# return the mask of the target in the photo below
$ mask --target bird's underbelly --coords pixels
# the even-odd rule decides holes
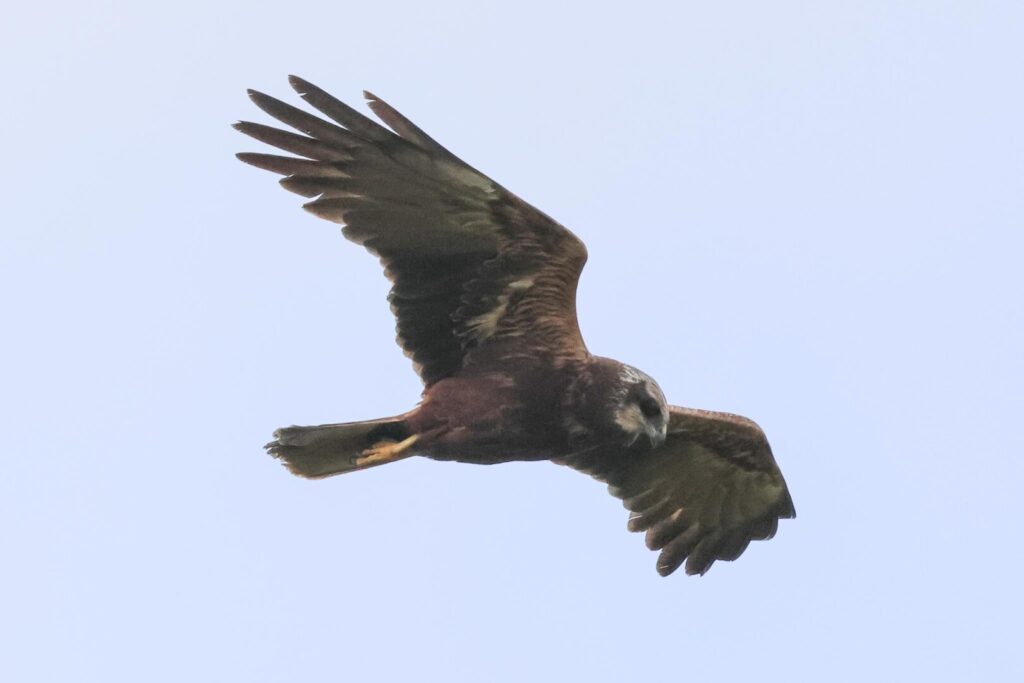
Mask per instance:
[[[433,438],[426,439],[420,451],[422,455],[437,460],[453,461],[475,464],[495,464],[513,461],[528,461],[550,459],[564,453],[564,449],[543,439],[532,439],[477,430],[470,427],[460,426],[446,430]]]
[[[549,459],[564,454],[566,438],[556,401],[525,400],[515,384],[501,378],[448,378],[430,388],[420,406],[406,419],[413,432],[421,436],[416,448],[420,454],[433,459],[479,464],[495,464],[504,462]]]

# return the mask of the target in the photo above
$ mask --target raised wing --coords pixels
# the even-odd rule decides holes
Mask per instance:
[[[626,452],[592,452],[572,456],[557,461],[608,483],[609,489],[631,512],[628,527],[630,531],[645,531],[648,548],[661,551],[656,568],[663,577],[669,575],[685,563],[686,574],[704,574],[716,560],[736,560],[751,541],[772,538],[779,519],[795,517],[794,507],[784,480],[762,430],[751,420],[730,414],[672,407],[667,440],[661,447],[648,453]]]
[[[388,297],[397,320],[398,341],[427,385],[457,373],[476,347],[514,335],[527,347],[575,358],[587,355],[576,321],[575,290],[587,254],[583,243],[564,227],[458,159],[390,106],[367,92],[370,107],[392,130],[388,130],[308,82],[293,76],[289,82],[304,100],[334,122],[323,119],[261,93],[250,91],[251,99],[266,112],[302,135],[251,122],[236,123],[238,131],[297,156],[239,153],[240,160],[285,176],[280,182],[286,189],[315,199],[303,206],[313,214],[344,225],[343,235],[378,255],[393,286]]]

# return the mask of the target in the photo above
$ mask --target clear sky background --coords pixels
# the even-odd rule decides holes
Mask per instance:
[[[0,408],[5,455],[0,497],[0,679],[7,681],[706,681],[1021,680],[1024,321],[1024,5],[1017,1],[625,3],[626,4],[335,2],[23,3],[7,10],[0,31],[2,174],[0,293],[3,315]],[[748,414],[766,428],[800,516],[703,578],[659,577],[640,536],[625,532],[627,514],[598,482],[546,463],[477,467],[416,460],[317,483],[292,477],[260,449],[277,426],[374,418],[414,405],[421,386],[397,347],[378,263],[233,153],[261,148],[228,127],[237,119],[268,120],[244,96],[248,86],[297,102],[285,79],[296,72],[361,108],[362,87],[384,97],[456,153],[577,232],[591,252],[579,291],[581,326],[592,351],[635,364],[656,377],[673,403]]]

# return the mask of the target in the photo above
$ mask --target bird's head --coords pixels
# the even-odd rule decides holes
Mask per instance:
[[[625,434],[627,447],[632,446],[643,436],[652,449],[661,445],[666,440],[669,415],[668,404],[660,387],[650,376],[630,366],[622,364],[618,376],[618,386],[613,399],[614,422]]]

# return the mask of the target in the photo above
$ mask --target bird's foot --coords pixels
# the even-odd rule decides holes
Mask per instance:
[[[357,467],[361,468],[388,463],[410,456],[412,453],[407,452],[419,439],[419,434],[414,434],[399,442],[388,441],[380,442],[362,452],[355,462]]]

